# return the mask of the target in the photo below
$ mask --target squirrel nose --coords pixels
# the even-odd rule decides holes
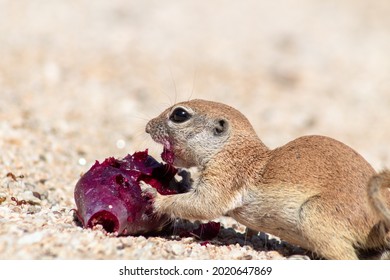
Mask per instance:
[[[149,121],[146,126],[145,131],[146,133],[150,134],[152,123],[151,125],[151,121]]]

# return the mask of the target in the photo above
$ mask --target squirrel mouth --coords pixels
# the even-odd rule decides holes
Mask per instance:
[[[175,156],[172,150],[171,149],[171,145],[167,140],[163,145],[163,151],[161,155],[162,160],[167,163],[171,165],[173,165],[175,157]]]

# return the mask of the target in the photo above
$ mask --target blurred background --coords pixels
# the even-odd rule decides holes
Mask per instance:
[[[388,117],[390,106],[390,2],[386,0],[308,0],[240,1],[150,0],[144,1],[106,0],[50,0],[0,0],[0,140],[2,152],[0,164],[33,173],[33,169],[42,164],[41,171],[55,178],[54,168],[59,167],[58,176],[70,165],[80,172],[96,160],[111,156],[120,156],[147,148],[158,158],[161,149],[144,132],[144,124],[174,102],[197,98],[224,102],[240,110],[247,116],[267,146],[274,148],[304,134],[319,134],[331,136],[345,142],[360,152],[377,168],[390,167],[390,121]]]
[[[158,158],[162,150],[143,130],[147,121],[175,102],[198,98],[223,102],[235,107],[246,115],[265,144],[272,149],[302,135],[319,134],[339,139],[357,150],[377,169],[390,168],[390,0],[244,0],[240,1],[152,0],[0,0],[0,259],[94,258],[182,258],[183,252],[191,259],[237,258],[276,258],[260,238],[247,240],[242,226],[233,221],[223,222],[225,230],[233,239],[227,241],[223,238],[206,250],[196,242],[139,237],[111,238],[100,231],[83,230],[75,224],[72,210],[75,206],[73,196],[74,187],[81,174],[87,171],[94,162],[112,156],[119,157],[148,148],[153,156]],[[15,199],[27,201],[27,205],[17,205]]]

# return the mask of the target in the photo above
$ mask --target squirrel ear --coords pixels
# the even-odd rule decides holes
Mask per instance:
[[[227,132],[228,125],[227,121],[223,119],[219,119],[221,120],[216,121],[214,129],[214,135],[220,135],[224,133],[226,130]]]

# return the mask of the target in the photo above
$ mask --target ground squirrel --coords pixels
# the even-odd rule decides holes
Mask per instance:
[[[180,218],[192,220],[212,220],[226,214],[253,230],[265,232],[278,236],[283,240],[309,250],[326,259],[356,259],[388,257],[390,249],[390,193],[387,188],[390,184],[390,172],[376,173],[367,161],[350,147],[336,140],[322,136],[303,136],[275,149],[269,149],[259,138],[247,118],[236,109],[220,103],[202,100],[193,100],[177,104],[167,109],[157,117],[147,122],[146,131],[155,141],[162,144],[167,158],[171,155],[173,165],[184,168],[198,167],[200,175],[189,187],[188,192],[166,196],[155,194],[155,207],[157,212]]]

